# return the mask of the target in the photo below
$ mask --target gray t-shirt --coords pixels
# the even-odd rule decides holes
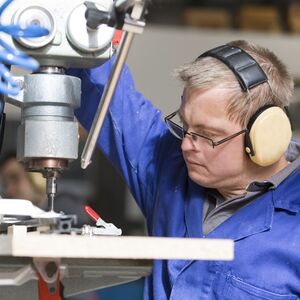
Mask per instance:
[[[203,208],[203,235],[205,236],[215,229],[218,226],[233,215],[237,211],[251,202],[270,189],[274,189],[290,175],[300,167],[300,159],[298,145],[292,144],[289,148],[286,157],[289,162],[288,166],[267,180],[261,182],[255,181],[249,184],[244,195],[231,199],[225,201],[222,195],[216,189],[206,189]]]

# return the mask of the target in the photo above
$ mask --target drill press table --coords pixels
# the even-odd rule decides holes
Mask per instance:
[[[60,279],[64,287],[64,295],[68,296],[91,290],[127,282],[146,276],[151,272],[151,260],[156,259],[224,260],[233,260],[233,242],[229,240],[146,237],[132,237],[128,236],[118,237],[51,234],[27,233],[25,226],[15,226],[8,234],[0,235],[0,300],[10,299],[35,300],[39,299],[37,282],[38,276],[37,269],[49,282],[54,279],[54,274],[47,268],[47,264],[55,263],[59,269]]]

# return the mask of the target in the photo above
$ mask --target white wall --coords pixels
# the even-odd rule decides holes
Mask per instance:
[[[261,34],[248,32],[219,31],[192,29],[186,28],[150,27],[145,30],[144,35],[135,37],[134,44],[129,57],[128,62],[133,72],[138,89],[156,105],[162,109],[164,113],[172,112],[179,104],[181,92],[180,84],[171,76],[172,70],[181,64],[191,61],[197,57],[203,52],[209,49],[227,42],[238,39],[245,39],[249,41],[254,42],[271,49],[286,63],[294,76],[300,78],[300,35],[285,35],[265,33]]]

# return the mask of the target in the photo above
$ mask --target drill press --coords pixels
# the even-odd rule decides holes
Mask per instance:
[[[21,123],[18,128],[17,159],[23,161],[27,170],[41,172],[46,179],[46,192],[48,196],[50,212],[54,210],[54,201],[57,189],[57,179],[63,170],[67,168],[70,162],[78,157],[78,124],[74,116],[74,109],[80,106],[81,88],[81,82],[78,78],[66,75],[64,69],[70,67],[84,68],[97,66],[112,56],[113,52],[112,41],[115,29],[102,24],[91,29],[87,25],[86,13],[87,5],[80,0],[54,0],[50,1],[42,0],[14,0],[1,16],[1,24],[19,24],[25,27],[31,24],[37,24],[49,30],[49,35],[38,38],[21,38],[16,40],[6,36],[1,37],[5,42],[13,47],[22,50],[39,61],[41,67],[37,72],[21,77],[16,77],[20,87],[20,93],[15,96],[7,96],[6,101],[21,108]],[[93,7],[108,13],[113,9],[113,0],[92,0]]]
[[[10,39],[6,40],[7,44],[17,48],[36,58],[41,66],[38,72],[19,78],[20,94],[8,97],[7,101],[22,108],[21,124],[18,130],[18,141],[17,158],[25,163],[27,170],[41,172],[47,180],[47,192],[50,205],[50,211],[53,211],[56,191],[56,181],[61,172],[68,167],[69,162],[77,158],[78,154],[78,125],[74,117],[74,109],[80,106],[80,99],[81,83],[79,79],[64,74],[64,69],[69,67],[84,68],[97,66],[112,56],[113,50],[112,40],[114,36],[115,28],[125,31],[123,38],[116,56],[115,64],[99,105],[82,157],[82,167],[86,168],[89,163],[110,102],[119,77],[135,34],[142,33],[145,25],[143,20],[147,1],[139,0],[97,0],[82,2],[82,0],[55,0],[51,1],[43,0],[15,0],[2,16],[2,22],[20,24],[25,27],[31,24],[36,24],[49,30],[49,35],[33,39],[28,38]]]

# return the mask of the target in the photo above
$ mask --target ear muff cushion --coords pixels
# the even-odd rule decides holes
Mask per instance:
[[[261,166],[268,166],[278,161],[285,152],[290,142],[292,135],[291,125],[289,119],[284,111],[279,107],[274,106],[268,108],[259,114],[251,126],[249,134],[252,145],[254,152],[254,156],[250,155],[251,160],[257,164]]]

